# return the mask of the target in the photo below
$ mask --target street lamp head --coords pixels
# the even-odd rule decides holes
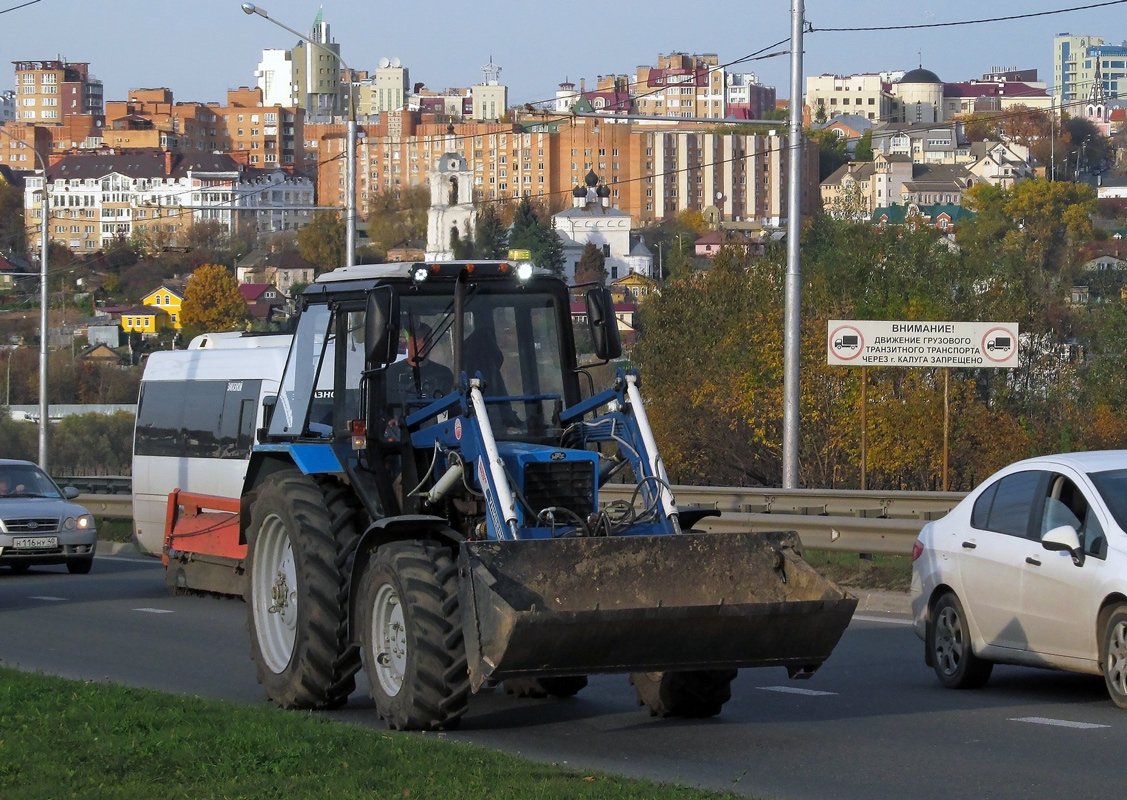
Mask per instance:
[[[255,6],[254,4],[248,3],[244,3],[240,6],[244,12],[249,15],[256,14],[265,18],[268,18],[267,12],[263,9]]]

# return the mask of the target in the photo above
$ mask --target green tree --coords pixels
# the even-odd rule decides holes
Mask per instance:
[[[597,282],[605,285],[608,275],[605,263],[605,255],[594,243],[589,241],[585,246],[575,270],[575,283]]]
[[[27,237],[27,231],[25,227],[24,206],[24,193],[16,186],[0,181],[0,253],[21,257],[26,253]]]
[[[517,205],[509,232],[509,241],[510,247],[518,249],[530,249],[537,235],[533,233],[526,239],[526,233],[535,230],[541,226],[537,213],[529,197],[523,197]]]
[[[807,130],[805,134],[807,138],[817,141],[819,145],[819,180],[824,180],[839,168],[847,163],[849,159],[845,139],[836,129],[823,128],[818,130]]]
[[[854,149],[853,160],[860,162],[872,162],[874,155],[872,144],[872,130],[871,128],[864,131],[857,142]]]
[[[226,267],[214,264],[201,266],[190,277],[185,288],[185,295],[181,308],[181,322],[186,330],[186,338],[190,333],[228,331],[241,328],[247,320],[247,306],[234,277]]]
[[[478,213],[474,231],[473,250],[473,257],[483,259],[502,259],[506,257],[508,249],[507,234],[494,203],[487,203]]]
[[[304,259],[316,265],[320,271],[328,271],[344,266],[345,246],[345,223],[335,212],[317,212],[311,224],[300,229],[297,236],[299,252]]]

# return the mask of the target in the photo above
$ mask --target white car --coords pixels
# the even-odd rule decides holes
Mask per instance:
[[[976,688],[987,682],[994,663],[1019,664],[1103,675],[1112,701],[1127,709],[1127,451],[1096,451],[1039,457],[1015,463],[997,472],[968,495],[949,515],[925,525],[913,550],[912,602],[915,633],[925,641],[925,659],[945,688]]]

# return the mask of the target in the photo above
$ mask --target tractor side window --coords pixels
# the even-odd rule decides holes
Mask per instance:
[[[312,411],[324,417],[324,411],[319,407],[315,410],[311,408],[316,400],[325,401],[325,397],[315,398],[326,390],[318,380],[322,359],[331,340],[329,331],[333,315],[327,306],[315,305],[308,308],[302,313],[279,389],[277,405],[270,427],[271,435],[294,437],[304,434],[307,428],[307,422],[318,425],[324,424],[323,420],[313,419]],[[330,363],[328,386],[328,419],[331,423],[332,369]]]
[[[342,416],[338,421],[337,427],[343,429],[351,419],[362,419],[364,414],[361,404],[361,379],[365,364],[365,322],[366,312],[362,310],[353,310],[342,314],[343,331],[341,332],[343,344],[341,349],[343,357],[338,365],[344,372],[343,386],[344,392]]]

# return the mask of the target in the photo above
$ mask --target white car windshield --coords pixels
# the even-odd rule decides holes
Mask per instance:
[[[1127,469],[1118,469],[1089,474],[1089,477],[1098,490],[1111,514],[1120,528],[1127,530]]]

